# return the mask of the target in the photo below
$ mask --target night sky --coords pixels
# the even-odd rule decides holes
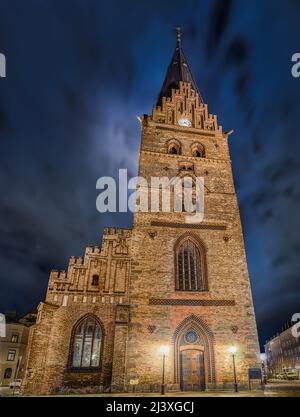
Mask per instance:
[[[175,45],[174,26],[183,26],[183,47],[204,100],[226,130],[234,129],[230,144],[235,181],[240,207],[260,339],[262,343],[280,329],[293,313],[300,312],[300,241],[299,237],[300,187],[300,80],[291,76],[291,56],[300,50],[300,2],[296,0],[208,1],[109,0],[0,0],[0,52],[7,56],[7,78],[0,81],[0,311],[15,309],[21,314],[35,307],[44,297],[50,269],[65,269],[71,255],[82,255],[87,244],[99,244],[104,226],[131,227],[132,214],[99,214],[96,210],[96,180],[101,176],[116,175],[120,168],[128,168],[130,177],[136,175],[140,136],[140,129],[136,116],[145,113],[149,114],[158,94]]]

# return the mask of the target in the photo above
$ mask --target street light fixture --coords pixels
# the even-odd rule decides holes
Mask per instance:
[[[159,352],[163,355],[163,359],[162,376],[161,393],[161,395],[164,395],[165,393],[165,361],[167,354],[168,356],[169,351],[169,347],[165,345],[164,345],[159,348]]]
[[[261,353],[260,355],[262,371],[263,383],[265,385],[267,384],[267,380],[266,365],[266,361],[267,357],[266,353]]]
[[[229,349],[230,354],[231,352],[233,364],[234,380],[234,384],[235,392],[238,392],[238,388],[236,372],[235,357],[235,356],[237,352],[237,348],[235,346],[231,346]]]

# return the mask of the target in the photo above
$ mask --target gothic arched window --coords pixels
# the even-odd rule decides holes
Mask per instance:
[[[171,140],[167,142],[167,152],[168,154],[179,155],[181,154],[181,145],[179,141],[175,139],[171,139]]]
[[[178,245],[176,245],[175,255],[176,259],[176,290],[181,291],[207,291],[207,274],[206,269],[205,248],[197,240],[190,236],[188,236],[181,240]]]
[[[92,276],[92,286],[98,286],[99,284],[99,275],[96,275],[96,274]]]
[[[71,367],[76,368],[88,368],[99,367],[100,362],[101,348],[103,336],[102,328],[98,320],[93,316],[89,315],[79,321],[75,326],[73,330],[73,334],[71,346],[71,359],[70,363]]]
[[[204,158],[205,156],[205,150],[204,146],[200,143],[194,143],[191,148],[192,155],[193,157]]]

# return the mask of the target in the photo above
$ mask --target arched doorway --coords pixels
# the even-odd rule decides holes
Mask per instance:
[[[175,371],[175,383],[178,383],[182,391],[201,391],[205,390],[207,386],[215,384],[215,370],[213,346],[213,335],[203,321],[198,316],[192,315],[184,320],[177,328],[174,335]]]

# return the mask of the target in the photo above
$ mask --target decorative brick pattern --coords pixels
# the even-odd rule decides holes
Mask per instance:
[[[197,224],[178,223],[166,222],[152,221],[151,226],[164,227],[177,228],[188,229],[192,229],[213,230],[226,230],[226,225],[208,224],[197,223]]]
[[[235,306],[235,301],[233,300],[210,300],[188,299],[150,299],[149,302],[150,305],[169,305],[196,306]]]

